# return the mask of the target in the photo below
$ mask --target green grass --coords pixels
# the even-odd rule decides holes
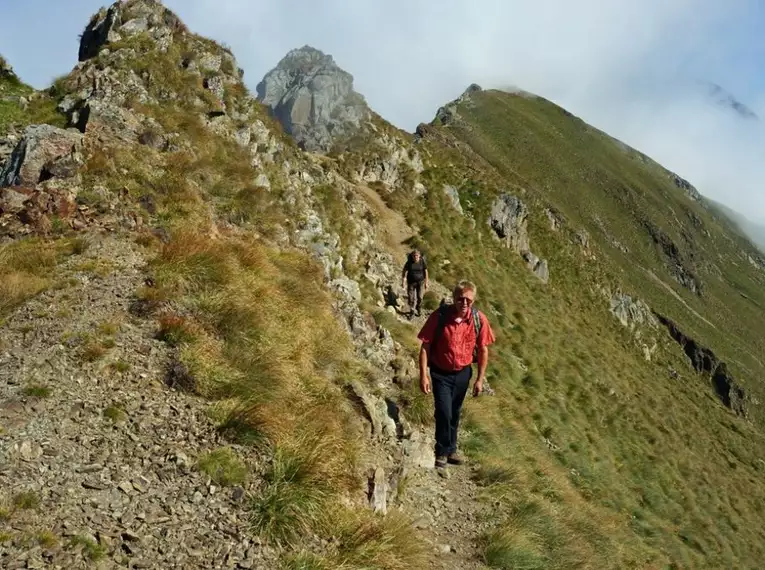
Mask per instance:
[[[32,491],[27,491],[16,494],[12,498],[11,503],[14,510],[33,510],[39,507],[41,500],[39,495]]]
[[[21,392],[25,396],[31,398],[39,399],[43,399],[49,397],[53,390],[48,386],[40,384],[31,384],[24,387]]]
[[[101,560],[106,556],[106,552],[105,548],[96,542],[93,538],[82,535],[75,535],[70,540],[68,544],[68,549],[81,549],[84,557],[93,562],[97,562]]]
[[[241,459],[237,456],[233,450],[229,448],[219,448],[200,457],[198,461],[198,468],[209,477],[216,484],[224,486],[240,485],[244,483],[248,476],[248,469]]]
[[[115,361],[110,364],[110,366],[114,371],[122,374],[127,372],[132,368],[129,362],[120,359]]]
[[[121,406],[116,405],[112,405],[103,410],[103,415],[104,417],[113,423],[124,422],[127,418],[127,414]]]
[[[319,525],[322,516],[331,497],[331,487],[323,480],[319,466],[321,459],[320,453],[311,453],[308,449],[298,451],[278,449],[264,478],[265,486],[258,495],[253,498],[250,506],[251,512],[251,524],[257,533],[277,543],[293,543]]]
[[[451,183],[458,189],[463,206],[477,221],[475,229],[436,191],[418,199],[402,189],[384,195],[387,204],[421,229],[415,244],[427,251],[432,278],[449,287],[463,277],[478,283],[478,307],[489,316],[498,341],[492,349],[488,380],[498,393],[492,398],[467,399],[461,445],[479,465],[475,478],[494,510],[494,526],[485,541],[485,558],[493,567],[606,568],[643,567],[755,567],[762,554],[765,493],[758,483],[764,468],[756,461],[765,450],[759,406],[750,407],[751,423],[733,415],[716,398],[708,380],[690,371],[686,358],[662,328],[642,333],[660,344],[649,363],[631,335],[608,311],[608,302],[599,287],[622,288],[682,324],[682,328],[731,364],[734,375],[756,399],[763,399],[756,380],[765,373],[755,355],[761,354],[765,328],[739,290],[758,303],[765,301],[765,277],[740,263],[735,267],[715,260],[734,259],[747,244],[727,241],[728,229],[691,201],[657,167],[634,159],[601,134],[544,101],[491,92],[472,96],[478,103],[460,110],[465,123],[436,128],[441,135],[470,145],[461,153],[433,138],[422,141],[435,166],[421,174],[428,189]],[[532,250],[549,261],[552,281],[545,287],[527,271],[518,255],[498,245],[486,223],[493,199],[502,190],[521,196],[530,209],[529,228]],[[648,216],[673,240],[704,285],[703,296],[694,295],[673,280],[666,260],[646,232],[640,216]],[[418,408],[416,386],[403,386],[399,397],[405,418],[428,419],[428,400]],[[613,248],[591,218],[598,213],[611,234],[631,249],[626,257]],[[410,347],[415,328],[380,320],[404,346]],[[573,235],[586,227],[596,257],[584,256]],[[557,232],[552,230],[543,208],[550,206],[563,213],[565,221]],[[712,237],[673,218],[670,207],[680,221],[697,214]],[[652,270],[684,300],[684,305],[639,267]],[[519,497],[539,507],[535,514],[518,514]],[[696,316],[692,310],[714,324],[714,329]],[[679,378],[671,379],[669,369],[679,370]]]
[[[57,536],[51,531],[44,530],[36,533],[35,538],[36,542],[44,549],[52,549],[58,544],[59,540]]]
[[[0,135],[4,135],[11,126],[21,130],[28,125],[45,123],[60,127],[64,127],[66,123],[65,117],[56,110],[57,101],[47,93],[41,93],[31,98],[34,90],[20,81],[15,75],[0,77]],[[28,102],[25,106],[20,102],[20,97],[26,98]]]

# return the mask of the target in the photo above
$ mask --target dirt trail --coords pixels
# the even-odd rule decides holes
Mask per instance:
[[[378,192],[364,184],[358,184],[356,187],[374,213],[377,215],[377,229],[382,239],[383,244],[396,259],[404,259],[411,249],[403,243],[415,234],[402,215],[387,206]]]
[[[26,496],[39,505],[32,509],[13,509],[5,523],[0,516],[0,568],[93,568],[91,558],[100,558],[97,568],[204,568],[269,567],[274,554],[251,539],[243,503],[245,488],[217,488],[193,465],[201,454],[223,445],[206,413],[208,406],[196,397],[169,389],[163,381],[171,354],[166,344],[154,339],[155,322],[132,316],[128,309],[134,293],[143,283],[143,259],[140,248],[126,239],[98,236],[84,255],[72,257],[55,271],[62,285],[36,297],[8,317],[0,331],[0,501],[14,503],[13,497]],[[29,390],[35,387],[51,390],[46,397],[32,397]],[[247,450],[236,448],[237,453],[246,458]]]
[[[429,542],[433,553],[429,568],[436,570],[477,570],[487,568],[482,562],[481,538],[483,534],[490,526],[488,519],[490,507],[479,499],[479,489],[471,477],[472,469],[470,465],[448,467],[448,480],[440,476],[433,467],[416,467],[411,470],[402,488],[402,493],[396,502],[415,519],[415,525]],[[410,249],[402,243],[412,236],[413,232],[401,214],[389,208],[377,192],[364,184],[357,187],[377,216],[378,231],[387,250],[396,259],[404,260]],[[419,330],[430,314],[426,311],[419,317],[408,318],[404,315],[398,315],[399,320]],[[447,287],[431,280],[431,290],[440,298],[449,297],[450,293]],[[432,428],[421,428],[419,439],[432,441]],[[469,397],[464,405],[471,405]]]

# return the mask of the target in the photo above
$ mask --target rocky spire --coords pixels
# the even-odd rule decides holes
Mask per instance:
[[[353,76],[336,65],[332,56],[307,45],[301,48],[292,50],[269,72],[257,86],[258,99],[271,108],[276,117],[301,146],[310,151],[327,151],[345,141],[361,129],[364,121],[372,115],[363,97],[353,89]]]
[[[142,32],[148,32],[157,42],[168,44],[171,40],[172,34],[185,28],[180,19],[157,0],[127,0],[115,2],[108,8],[103,8],[93,16],[82,34],[79,49],[79,61],[84,61],[96,56],[102,47],[107,44],[119,41],[125,36],[130,36]]]

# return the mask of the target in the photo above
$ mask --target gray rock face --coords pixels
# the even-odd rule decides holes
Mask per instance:
[[[459,195],[457,189],[452,186],[448,185],[444,185],[443,188],[444,193],[448,196],[452,203],[454,207],[460,214],[464,214],[463,208],[462,208]]]
[[[130,36],[140,33],[149,31],[154,39],[169,44],[174,31],[183,27],[177,16],[168,10],[158,0],[138,0],[130,3],[117,2],[107,9],[103,8],[96,14],[87,26],[81,37],[78,57],[80,62],[95,57],[104,45],[121,40],[125,36]]]
[[[530,252],[525,252],[523,256],[527,263],[527,267],[542,281],[546,284],[549,280],[549,268],[546,260],[542,259]]]
[[[530,271],[545,284],[549,282],[549,269],[547,261],[531,252],[527,227],[528,209],[524,203],[514,196],[507,194],[501,194],[494,201],[488,223],[499,239],[504,242],[505,247],[512,249],[519,254],[525,260]]]
[[[618,318],[622,325],[633,329],[637,326],[641,326],[645,325],[655,327],[657,323],[652,311],[641,299],[633,299],[628,295],[619,293],[613,295],[610,301],[610,311]]]
[[[341,143],[360,129],[362,122],[370,117],[370,112],[363,97],[353,90],[353,76],[338,67],[331,56],[309,46],[289,51],[276,67],[267,73],[257,87],[257,98],[270,107],[287,132],[292,135],[301,146],[310,151],[328,151],[335,143]]]
[[[11,186],[24,186],[31,187],[45,179],[56,176],[65,177],[73,175],[81,162],[79,151],[84,136],[76,130],[66,130],[48,125],[32,125],[26,129],[24,135],[15,148],[0,174],[0,188]]]
[[[530,251],[527,229],[528,208],[519,199],[508,194],[502,194],[493,202],[489,223],[499,238],[505,242],[506,246],[519,253]]]

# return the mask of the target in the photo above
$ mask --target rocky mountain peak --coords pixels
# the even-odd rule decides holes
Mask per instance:
[[[5,58],[0,55],[0,78],[15,77],[15,73],[14,73],[12,68]]]
[[[145,32],[166,47],[171,40],[173,33],[177,31],[185,31],[185,27],[177,16],[165,7],[157,0],[120,0],[107,8],[103,8],[94,15],[86,27],[81,37],[78,57],[81,62],[96,56],[103,46],[112,44],[134,35]]]
[[[332,56],[308,45],[300,48],[291,50],[263,79],[257,86],[257,98],[269,107],[288,133],[304,148],[311,151],[327,151],[343,142],[360,130],[363,122],[372,116],[363,96],[353,90],[353,75],[337,66]]]

